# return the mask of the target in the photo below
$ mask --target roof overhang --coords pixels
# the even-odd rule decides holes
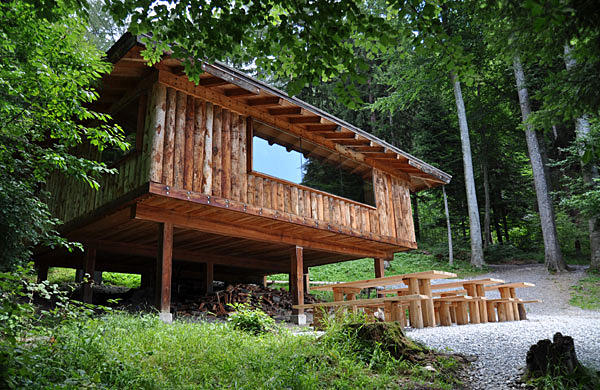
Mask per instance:
[[[284,92],[233,68],[221,62],[210,64],[203,61],[202,66],[203,71],[198,88],[209,89],[214,93],[223,94],[223,99],[247,106],[262,117],[271,116],[277,119],[276,123],[302,137],[319,143],[336,153],[341,153],[363,164],[389,172],[406,181],[413,192],[450,183],[451,176],[402,150],[378,138],[367,132],[297,98],[289,96]],[[139,37],[126,32],[107,52],[107,59],[118,67],[128,63],[133,63],[139,67],[147,64],[140,54],[145,46]],[[180,60],[167,56],[154,66],[160,70],[167,69],[172,76],[184,77],[182,64]]]

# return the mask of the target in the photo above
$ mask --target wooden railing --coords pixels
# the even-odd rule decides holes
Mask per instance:
[[[328,224],[337,225],[362,233],[380,234],[378,213],[375,207],[334,195],[257,172],[250,172],[248,176],[247,203],[258,206],[296,215]]]

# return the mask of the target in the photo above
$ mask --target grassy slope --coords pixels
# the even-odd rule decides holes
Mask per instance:
[[[571,287],[571,298],[570,303],[575,306],[590,310],[600,310],[600,274],[591,274],[579,280],[577,284]]]
[[[396,360],[385,354],[373,354],[369,361],[360,358],[349,342],[294,335],[285,330],[261,336],[255,336],[233,329],[227,324],[197,324],[178,322],[167,326],[150,315],[138,316],[122,314],[112,314],[98,319],[83,321],[72,321],[53,332],[54,340],[50,343],[45,339],[16,351],[17,358],[11,360],[6,367],[19,375],[9,375],[17,388],[81,388],[206,389],[234,388],[239,389],[356,389],[410,388],[419,383],[429,388],[449,389],[453,380],[450,375],[434,373],[402,360]],[[447,368],[455,363],[442,358],[437,368]]]
[[[435,256],[418,251],[404,253],[397,253],[391,263],[389,268],[385,271],[385,275],[388,276],[429,270],[433,269],[457,273],[459,277],[467,277],[472,276],[486,272],[485,268],[482,270],[471,267],[469,263],[462,261],[455,261],[455,265],[451,267],[446,260],[439,261]],[[349,281],[374,278],[374,268],[373,259],[369,258],[314,267],[310,267],[310,276],[311,280],[320,281]],[[270,279],[277,280],[287,280],[287,274],[278,274],[270,276]]]

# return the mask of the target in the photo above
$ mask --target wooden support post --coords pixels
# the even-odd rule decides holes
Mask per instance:
[[[172,268],[173,236],[173,225],[170,221],[158,224],[158,249],[156,267],[157,272],[155,289],[156,293],[156,305],[159,310],[161,320],[168,323],[172,322],[172,316],[170,312],[171,290]]]
[[[384,277],[385,272],[384,263],[384,259],[380,258],[375,258],[374,260],[374,264],[375,278],[380,278]],[[377,293],[377,297],[379,297],[384,296],[381,294]]]
[[[424,326],[429,327],[435,327],[436,323],[435,318],[435,313],[433,301],[432,296],[430,280],[428,279],[418,279],[419,289],[419,294],[426,295],[430,298],[423,300],[423,320]]]
[[[265,289],[267,287],[268,283],[267,284],[268,279],[268,275],[264,275],[266,276],[263,276],[262,285]]]
[[[488,301],[486,303],[487,316],[488,322],[496,322],[497,320],[496,315],[496,311],[495,309],[496,305],[494,302]]]
[[[503,303],[500,303],[499,306],[504,306],[505,320],[506,321],[514,321],[515,318],[514,315],[512,302],[507,302]],[[511,298],[510,289],[508,288],[499,288],[501,298]]]
[[[515,322],[520,320],[520,316],[518,304],[516,301],[517,298],[516,293],[516,289],[511,287],[509,290],[510,297],[514,299],[515,300],[512,302],[513,314]]]
[[[375,258],[374,260],[375,276],[376,278],[380,278],[384,277],[385,270],[384,265],[384,259],[380,258]]]
[[[37,283],[40,283],[48,279],[48,272],[49,268],[47,264],[38,264],[37,267]]]
[[[310,289],[310,281],[309,272],[310,271],[306,270],[303,276],[304,290],[305,291],[309,291]]]
[[[214,264],[212,263],[206,263],[205,267],[204,282],[205,291],[208,295],[213,293],[214,269]]]
[[[303,262],[303,247],[297,246],[292,249],[291,258],[290,283],[290,290],[292,294],[292,305],[303,305],[304,303]],[[292,312],[293,321],[300,325],[304,325],[306,321],[304,314],[304,309],[293,309]]]
[[[463,325],[467,324],[468,320],[467,310],[467,306],[466,302],[457,302],[456,311],[456,323],[459,325]]]
[[[501,302],[500,302],[498,303],[497,304],[498,318],[498,322],[503,322],[507,321],[507,307],[505,303]]]
[[[476,287],[477,296],[482,299],[480,299],[479,301],[480,319],[482,323],[487,323],[488,321],[487,307],[485,299],[483,299],[485,296],[485,292],[484,287],[482,284],[477,284]]]
[[[457,304],[450,304],[450,315],[451,323],[457,323],[456,305]]]
[[[422,305],[420,300],[412,300],[409,305],[409,316],[411,327],[418,329],[423,327],[423,320]],[[419,289],[418,280],[415,278],[409,278],[403,282],[408,285],[409,294],[419,294]]]
[[[96,248],[85,248],[85,266],[84,264],[85,273],[89,275],[89,279],[83,286],[83,302],[88,303],[92,303],[92,286],[94,274],[96,257]]]
[[[439,310],[440,320],[440,324],[443,326],[451,326],[452,322],[451,317],[450,307],[450,303],[446,302],[440,302]]]
[[[470,322],[473,324],[478,324],[481,322],[480,320],[479,303],[475,300],[469,301],[469,306]],[[475,285],[471,284],[465,284],[465,288],[469,296],[473,297],[477,297]]]
[[[527,318],[526,311],[523,303],[518,303],[518,307],[519,319],[522,320],[526,320]]]

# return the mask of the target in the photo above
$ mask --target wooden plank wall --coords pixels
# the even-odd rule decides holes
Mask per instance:
[[[380,228],[383,235],[393,236],[397,238],[415,242],[415,235],[410,196],[408,185],[396,177],[377,169],[373,169],[373,186],[376,200],[378,216],[380,223]]]
[[[148,181],[163,184],[175,189],[181,189],[234,200],[292,215],[325,226],[330,225],[332,230],[341,227],[361,233],[415,241],[412,213],[408,187],[399,179],[377,169],[373,169],[373,186],[376,197],[377,208],[257,173],[248,171],[248,130],[249,122],[246,117],[219,106],[157,83],[149,91],[144,130],[144,143],[142,154],[133,153],[118,166],[119,174],[105,177],[101,180],[101,191],[93,191],[88,185],[55,175],[48,184],[48,188],[54,195],[52,206],[54,213],[65,222],[87,213],[139,187]],[[84,154],[97,157],[97,152],[90,149]]]

